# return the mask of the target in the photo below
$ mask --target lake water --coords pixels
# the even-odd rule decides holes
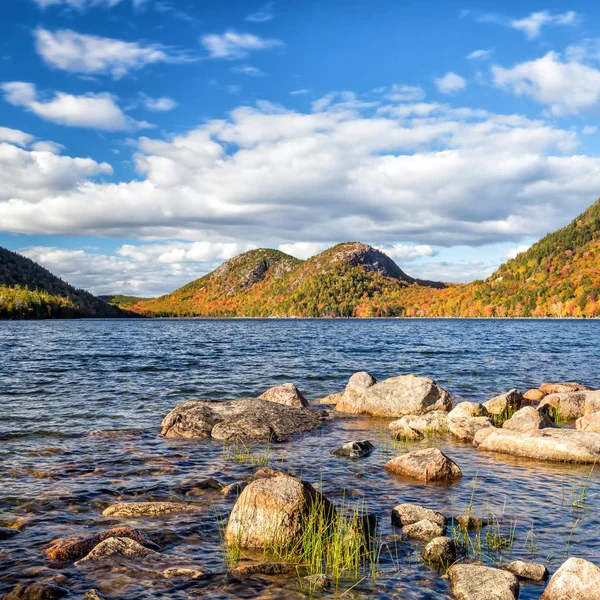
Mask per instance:
[[[256,467],[228,459],[221,443],[213,441],[168,440],[158,437],[161,419],[180,401],[191,398],[231,399],[257,395],[275,384],[291,380],[312,400],[343,389],[351,373],[365,369],[379,379],[407,373],[429,376],[453,394],[454,400],[484,401],[515,386],[523,390],[548,381],[576,380],[600,388],[600,321],[496,320],[108,320],[0,322],[0,524],[22,523],[20,535],[0,543],[0,596],[18,583],[52,575],[50,568],[68,577],[65,584],[76,598],[93,587],[109,598],[304,598],[296,577],[258,578],[242,582],[227,577],[217,515],[226,516],[235,502],[213,491],[191,498],[182,491],[210,476],[226,484],[248,476]],[[294,470],[309,482],[319,482],[329,500],[358,499],[381,518],[380,535],[391,535],[390,510],[399,502],[418,502],[451,515],[461,514],[474,496],[475,514],[495,514],[507,538],[514,527],[514,544],[500,553],[485,548],[484,560],[492,564],[519,558],[546,562],[552,572],[568,555],[584,557],[600,565],[600,485],[595,468],[544,463],[485,453],[444,438],[411,444],[409,448],[436,444],[461,466],[463,479],[451,485],[421,485],[388,475],[382,465],[407,447],[392,447],[386,434],[387,420],[343,417],[321,431],[270,448],[270,467]],[[162,554],[181,556],[216,573],[210,580],[184,583],[129,571],[83,571],[71,565],[50,565],[43,556],[46,543],[55,538],[102,530],[121,522],[137,526],[162,546]],[[451,599],[448,580],[417,560],[421,544],[409,542],[382,556],[376,585],[366,578],[343,598]],[[122,521],[101,516],[102,509],[117,500],[191,500],[203,507],[199,514]],[[369,439],[378,447],[370,457],[357,461],[334,457],[329,453],[346,440]],[[523,584],[520,598],[539,599],[544,586]],[[589,477],[590,487],[582,506],[573,506],[572,500]],[[95,430],[129,430],[116,435],[86,435]]]

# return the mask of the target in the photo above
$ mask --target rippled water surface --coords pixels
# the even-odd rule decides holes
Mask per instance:
[[[210,489],[191,498],[184,492],[210,476],[226,484],[249,476],[257,467],[230,459],[220,442],[161,439],[158,435],[162,417],[181,400],[192,398],[232,399],[256,395],[281,382],[292,381],[312,400],[342,389],[352,372],[366,369],[379,379],[410,372],[431,377],[453,394],[455,402],[465,399],[483,401],[514,386],[525,390],[547,381],[575,380],[600,388],[600,321],[452,320],[86,320],[78,321],[0,322],[0,525],[19,526],[21,534],[0,543],[0,596],[18,583],[63,574],[74,598],[95,587],[108,598],[303,598],[297,577],[257,578],[241,582],[227,576],[219,529],[219,516],[226,517],[235,500]],[[430,440],[409,446],[438,445],[461,466],[464,478],[451,486],[418,484],[389,475],[382,467],[391,456],[404,452],[408,446],[393,446],[387,434],[387,420],[342,417],[321,431],[270,448],[270,466],[296,472],[309,481],[321,484],[324,494],[333,501],[356,498],[381,517],[380,535],[391,535],[390,512],[395,503],[417,501],[450,515],[463,513],[473,497],[475,513],[496,515],[506,538],[514,528],[514,545],[500,553],[483,548],[486,562],[506,562],[516,557],[546,561],[552,572],[568,555],[585,557],[600,565],[600,469],[529,461],[480,452],[447,439]],[[53,538],[96,532],[118,524],[132,524],[161,545],[164,556],[177,556],[213,572],[214,578],[193,582],[166,580],[140,569],[92,570],[46,562],[43,549]],[[382,554],[376,584],[368,577],[348,592],[351,581],[337,593],[345,598],[451,599],[447,579],[418,561],[419,543],[403,543]],[[132,520],[102,517],[102,511],[110,502],[130,500],[177,500],[198,503],[199,513]],[[370,438],[378,450],[359,462],[335,457],[329,453],[346,440]],[[544,587],[525,583],[520,598],[538,600]],[[574,508],[572,499],[589,485],[584,503]]]

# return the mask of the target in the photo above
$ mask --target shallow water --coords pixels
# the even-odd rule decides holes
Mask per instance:
[[[311,400],[342,389],[351,373],[366,369],[379,378],[411,372],[432,377],[452,393],[456,402],[465,399],[483,401],[514,386],[524,390],[547,381],[576,380],[600,388],[600,321],[448,320],[86,320],[82,321],[0,322],[0,525],[19,522],[22,532],[12,540],[0,541],[0,595],[19,581],[40,579],[49,567],[65,575],[73,597],[95,587],[108,598],[303,598],[297,577],[257,578],[240,582],[227,577],[217,516],[226,517],[234,502],[211,490],[192,498],[183,492],[209,476],[227,484],[250,475],[257,467],[228,459],[220,442],[169,440],[158,437],[161,418],[181,400],[198,397],[224,399],[253,396],[278,383],[293,380]],[[473,495],[476,514],[495,513],[506,535],[515,526],[514,546],[500,554],[485,549],[490,564],[519,557],[547,562],[551,571],[564,561],[567,552],[600,563],[600,479],[600,469],[592,471],[588,496],[582,509],[572,507],[572,494],[579,492],[591,468],[529,461],[475,451],[470,446],[441,439],[409,446],[438,445],[463,468],[463,480],[451,485],[422,485],[387,474],[382,465],[407,446],[393,448],[386,433],[387,420],[343,417],[319,432],[270,448],[270,466],[296,472],[309,481],[321,484],[326,496],[336,502],[355,499],[381,517],[380,532],[383,537],[394,532],[389,520],[392,506],[403,501],[419,502],[450,515],[463,514]],[[139,527],[162,546],[165,557],[175,555],[217,574],[207,581],[182,583],[137,570],[105,572],[47,563],[43,547],[54,538],[102,530],[119,523]],[[421,544],[410,542],[383,553],[375,588],[368,577],[343,596],[349,598],[451,599],[447,579],[418,561]],[[102,517],[102,509],[116,500],[178,500],[198,502],[201,513],[133,520]],[[371,439],[377,449],[370,457],[357,461],[330,456],[330,450],[351,439]],[[520,598],[539,599],[544,586],[524,584]],[[88,435],[96,430],[124,430],[114,435]],[[339,596],[353,583],[345,582]]]

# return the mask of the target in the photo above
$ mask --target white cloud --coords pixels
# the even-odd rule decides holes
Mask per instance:
[[[465,283],[489,277],[500,265],[495,263],[477,261],[463,260],[450,261],[445,260],[441,261],[431,261],[420,263],[412,268],[408,274],[413,277],[426,280],[435,281]]]
[[[53,98],[43,101],[39,100],[36,88],[33,84],[24,82],[9,82],[0,86],[4,94],[5,100],[11,104],[22,107],[42,118],[63,125],[111,131],[130,131],[149,126],[146,122],[138,122],[125,115],[116,103],[113,97],[107,93],[91,94],[76,96],[57,91]]]
[[[112,8],[118,5],[123,0],[34,0],[39,7],[43,9],[54,6],[61,7],[65,7],[82,11],[95,7]],[[150,0],[132,0],[132,5],[136,8],[140,8]]]
[[[278,247],[279,250],[294,257],[304,260],[318,254],[334,244],[325,242],[293,242],[295,243],[280,244]]]
[[[34,136],[23,132],[22,131],[4,127],[0,127],[0,142],[8,142],[15,145],[20,146],[25,146],[29,144],[34,140]]]
[[[531,247],[531,244],[523,244],[513,248],[509,249],[509,250],[506,255],[507,260],[508,259],[513,259],[519,254],[526,251],[527,250]]]
[[[488,49],[477,49],[468,54],[465,58],[472,60],[486,60],[490,58],[492,54],[492,50]]]
[[[283,46],[283,42],[275,39],[267,39],[248,33],[240,33],[230,30],[222,34],[210,34],[202,36],[201,43],[208,52],[210,58],[239,59],[247,57],[250,52]]]
[[[424,91],[420,86],[416,86],[399,84],[395,84],[386,90],[385,97],[387,99],[394,102],[413,102],[423,100],[426,95]]]
[[[524,18],[511,20],[509,25],[514,29],[523,31],[528,39],[534,39],[540,36],[542,28],[548,25],[572,26],[577,24],[580,18],[576,12],[572,11],[560,14],[552,14],[545,10],[539,12],[535,12]]]
[[[466,87],[466,82],[463,77],[453,72],[448,72],[443,76],[434,80],[436,86],[439,91],[445,94],[454,94],[462,90]]]
[[[573,114],[583,110],[595,107],[600,99],[600,70],[576,60],[563,60],[560,54],[550,51],[542,58],[521,63],[509,68],[494,66],[492,72],[495,85],[508,90],[518,96],[527,96],[539,103],[546,105],[552,114],[556,115]]]
[[[247,16],[246,19],[248,21],[258,23],[262,23],[270,20],[274,18],[273,10],[274,2],[268,2],[258,11]]]
[[[160,97],[156,98],[148,96],[144,93],[140,93],[140,98],[143,106],[148,110],[155,112],[164,112],[172,110],[178,106],[177,102],[172,99],[168,97]]]
[[[156,44],[147,44],[78,33],[71,30],[58,30],[53,32],[39,27],[35,32],[36,51],[49,66],[69,72],[91,75],[102,74],[109,74],[115,79],[120,79],[133,71],[141,69],[149,64],[187,62],[192,61],[190,57],[174,53],[162,45]]]
[[[414,245],[394,244],[390,246],[378,246],[381,250],[395,261],[399,263],[409,262],[419,258],[435,256],[438,252],[429,245]]]
[[[289,92],[289,94],[292,96],[307,95],[310,93],[310,90],[306,89],[297,89],[299,90],[294,90]]]
[[[259,69],[255,67],[248,65],[243,65],[241,66],[234,67],[230,70],[235,73],[239,73],[251,76],[259,77],[265,74]]]
[[[597,126],[593,125],[585,125],[582,130],[582,134],[585,135],[591,135],[596,133],[597,131]]]

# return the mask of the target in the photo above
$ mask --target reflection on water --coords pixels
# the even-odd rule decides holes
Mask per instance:
[[[312,400],[343,388],[351,373],[367,369],[379,378],[411,372],[432,377],[459,399],[484,400],[511,387],[528,388],[549,380],[577,380],[600,387],[598,338],[600,322],[419,320],[415,321],[136,320],[20,323],[0,323],[0,525],[19,525],[20,535],[0,542],[0,595],[19,582],[61,573],[75,596],[94,587],[110,598],[304,598],[297,577],[259,577],[241,582],[227,576],[217,516],[226,517],[235,501],[210,488],[190,497],[185,492],[210,476],[225,484],[250,476],[255,467],[228,459],[220,442],[159,439],[160,420],[179,401],[193,397],[225,399],[256,395],[281,381],[294,381]],[[590,467],[546,464],[474,451],[470,446],[441,439],[409,446],[438,445],[464,470],[462,480],[450,486],[417,484],[385,473],[384,462],[407,447],[393,447],[386,433],[387,420],[342,417],[324,430],[271,448],[270,467],[293,471],[320,487],[332,501],[355,498],[381,517],[380,535],[391,535],[390,510],[400,502],[421,502],[450,516],[464,513],[473,497],[476,515],[493,512],[501,523],[516,524],[515,544],[502,556],[488,552],[487,562],[520,558],[548,561],[551,570],[564,560],[566,551],[599,563],[600,488],[593,474],[585,506],[575,509],[571,503],[590,473]],[[204,581],[186,582],[162,579],[155,573],[124,567],[109,572],[48,563],[43,548],[54,538],[94,532],[119,524],[140,528],[164,549],[161,553],[210,570],[216,575]],[[410,542],[382,554],[379,577],[374,591],[368,577],[343,598],[450,599],[447,580],[417,561],[420,544]],[[177,500],[199,504],[201,512],[140,519],[103,518],[101,510],[114,501]],[[351,439],[370,439],[378,450],[359,462],[330,456],[330,450]],[[539,599],[543,587],[526,583],[520,598]]]

